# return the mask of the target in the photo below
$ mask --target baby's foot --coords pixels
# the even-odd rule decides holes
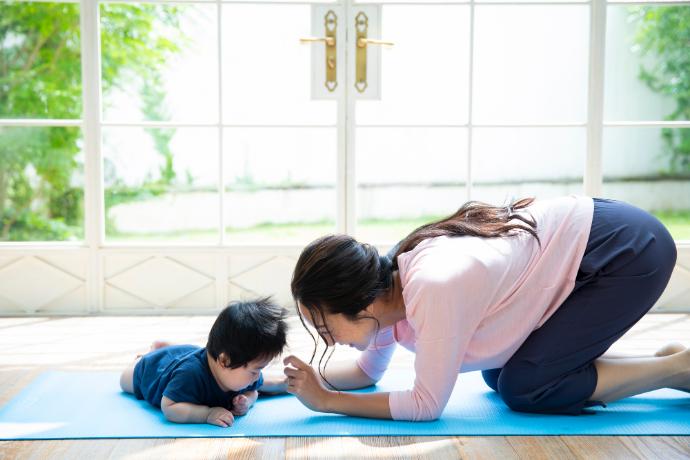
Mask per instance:
[[[658,350],[654,355],[658,357],[672,355],[680,352],[686,350],[687,347],[680,343],[676,342],[671,343],[667,344]]]
[[[151,345],[149,352],[157,350],[161,348],[167,347],[171,345],[171,343],[166,341],[155,340]]]

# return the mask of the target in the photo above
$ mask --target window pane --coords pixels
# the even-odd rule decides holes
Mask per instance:
[[[142,4],[101,4],[103,113],[106,121],[134,121],[143,120],[166,121],[214,122],[218,121],[217,7],[213,5],[189,4],[164,5]]]
[[[224,131],[224,165],[226,169],[226,195],[225,199],[227,239],[229,243],[246,242],[277,243],[306,243],[321,235],[335,231],[336,132],[336,128],[229,128]]]
[[[686,95],[690,89],[690,53],[687,48],[690,37],[690,6],[608,6],[607,25],[605,99],[605,119],[610,121],[633,120],[662,120],[667,119],[690,120],[690,103]]]
[[[310,90],[311,74],[310,45],[299,44],[299,38],[311,36],[311,5],[277,5],[223,4],[223,32],[223,106],[224,122],[234,124],[315,124],[319,125],[336,124],[335,100],[312,100]]]
[[[475,123],[519,122],[524,123],[582,122],[586,121],[589,10],[587,6],[505,6],[484,5],[476,7],[473,117]]]
[[[575,193],[582,194],[583,172],[585,163],[586,141],[586,130],[578,128],[476,128],[473,133],[472,180],[473,178],[472,198],[497,205],[507,203],[512,199],[530,197],[547,198]]]
[[[104,171],[106,215],[106,236],[110,241],[155,240],[189,242],[202,242],[217,241],[219,224],[218,161],[218,130],[211,128],[145,129],[141,128],[104,128],[103,135]]]
[[[83,168],[82,137],[80,128],[64,127],[0,127],[0,241],[53,241],[76,240],[83,238]]]
[[[603,170],[604,174],[603,195],[625,201],[652,212],[668,227],[675,239],[690,240],[690,147],[690,129],[628,128],[607,128],[604,132]]]
[[[381,90],[381,100],[357,100],[356,120],[359,125],[384,124],[457,124],[466,123],[468,118],[469,32],[469,6],[383,6],[382,11],[382,38],[396,43],[392,49],[382,49]]]
[[[81,51],[79,5],[73,3],[1,2],[0,7],[0,118],[81,118]]]
[[[467,157],[467,130],[458,128],[358,128],[356,134],[357,159],[356,164],[358,182],[357,189],[357,237],[366,242],[397,242],[419,225],[456,210],[466,199]]]

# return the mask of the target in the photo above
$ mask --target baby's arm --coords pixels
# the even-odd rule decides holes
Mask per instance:
[[[232,425],[234,421],[234,417],[232,413],[226,409],[221,407],[215,407],[213,408],[206,406],[183,402],[176,402],[163,395],[161,402],[161,408],[167,420],[177,423],[207,423],[223,427],[227,427]]]
[[[251,407],[256,401],[258,397],[258,390],[249,390],[241,393],[235,396],[232,401],[233,407],[231,411],[233,415],[237,416],[241,416],[246,414]]]

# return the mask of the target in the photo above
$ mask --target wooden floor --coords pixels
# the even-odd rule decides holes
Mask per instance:
[[[0,442],[0,459],[82,458],[87,459],[114,458],[142,459],[181,458],[229,458],[233,459],[274,458],[306,459],[311,458],[434,458],[530,458],[656,458],[666,460],[690,457],[690,437],[596,437],[574,436],[532,437],[496,436],[492,437],[357,437],[206,439],[145,439]],[[188,317],[128,317],[0,318],[0,406],[7,402],[40,373],[49,369],[70,370],[120,370],[155,339],[166,339],[179,343],[193,343],[203,345],[214,318],[206,316]],[[612,351],[635,354],[651,353],[668,341],[678,341],[690,346],[690,316],[677,314],[653,314],[647,316],[613,347]],[[311,352],[311,342],[297,321],[292,320],[289,351],[307,359]],[[391,366],[411,368],[412,354],[398,350]],[[353,350],[337,350],[334,359],[351,357]]]

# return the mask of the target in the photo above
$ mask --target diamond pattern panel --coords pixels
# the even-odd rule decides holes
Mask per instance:
[[[154,257],[124,270],[106,280],[108,284],[159,307],[166,307],[183,297],[202,288],[207,284],[212,283],[214,279],[182,264],[169,257]]]
[[[248,293],[256,293],[252,295],[272,295],[274,300],[285,305],[290,305],[292,301],[290,290],[290,282],[296,259],[291,257],[283,256],[277,256],[268,259],[257,257],[255,264],[249,264],[245,256],[242,261],[245,267],[252,267],[228,278],[231,284],[230,294],[231,298],[239,294],[246,298]],[[232,256],[230,256],[230,267],[233,267]],[[235,269],[229,273],[238,273]]]
[[[80,279],[45,262],[38,258],[29,256],[23,258],[0,269],[0,295],[28,311],[34,311],[39,309],[50,302],[63,296],[85,283]]]

